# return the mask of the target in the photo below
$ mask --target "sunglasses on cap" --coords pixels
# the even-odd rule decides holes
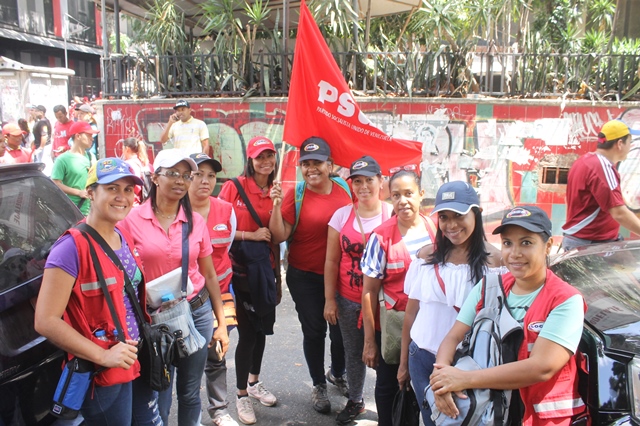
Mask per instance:
[[[414,164],[411,164],[407,165],[394,167],[389,169],[390,175],[393,175],[401,171],[408,171],[415,172],[417,175],[419,171],[418,166],[419,165]]]

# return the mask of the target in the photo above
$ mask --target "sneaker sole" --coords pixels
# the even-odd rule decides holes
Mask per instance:
[[[352,423],[357,417],[365,412],[364,408],[362,411],[355,415],[350,417],[348,420],[338,420],[336,417],[336,424],[342,425],[346,425]]]
[[[260,399],[251,395],[248,395],[252,398],[261,403],[261,405],[268,407],[271,407],[276,405],[277,404],[277,400],[270,404],[264,402]]]
[[[313,409],[319,413],[324,414],[328,414],[331,412],[331,408],[330,406],[326,407],[319,408],[315,406],[314,405]]]

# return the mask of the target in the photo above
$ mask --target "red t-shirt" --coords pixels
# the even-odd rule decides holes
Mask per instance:
[[[15,163],[29,163],[30,161],[30,156],[28,152],[22,148],[19,148],[14,150],[10,149],[7,145],[6,151],[15,161]]]
[[[53,140],[52,151],[54,156],[56,157],[62,153],[70,149],[69,142],[70,137],[68,134],[69,129],[74,122],[70,120],[63,124],[57,120],[56,122],[53,135]]]
[[[290,265],[298,269],[323,275],[326,255],[328,224],[336,210],[352,202],[350,196],[338,184],[333,183],[331,193],[326,195],[316,193],[306,189],[302,203],[299,222],[290,244],[288,260]],[[284,196],[282,208],[283,219],[290,224],[295,224],[295,187]]]
[[[218,196],[219,199],[226,201],[232,204],[237,218],[237,230],[251,232],[256,231],[259,227],[254,220],[238,192],[234,183],[230,180],[225,182]],[[251,204],[262,222],[262,227],[268,227],[273,207],[273,202],[269,195],[269,191],[263,192],[255,182],[253,178],[247,178],[239,175],[238,180],[245,192]]]
[[[569,172],[566,192],[567,208],[567,219],[563,229],[565,233],[578,238],[596,241],[616,239],[621,225],[609,214],[609,209],[625,204],[621,193],[619,173],[611,162],[603,156],[594,152],[585,155],[575,161]]]

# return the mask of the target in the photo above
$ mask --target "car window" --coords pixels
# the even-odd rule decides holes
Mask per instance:
[[[51,247],[60,235],[80,219],[79,212],[69,203],[61,201],[62,194],[49,179],[42,177],[31,177],[0,182],[0,294],[43,273],[45,261]]]
[[[569,258],[550,268],[560,277],[580,290],[589,306],[585,319],[602,331],[617,329],[640,321],[640,247],[631,249],[591,254],[585,256]]]

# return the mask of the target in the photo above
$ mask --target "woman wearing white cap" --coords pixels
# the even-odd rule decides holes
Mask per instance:
[[[486,241],[478,195],[467,182],[455,181],[446,183],[439,188],[432,215],[437,214],[438,224],[435,242],[421,250],[422,256],[411,263],[404,281],[404,292],[409,296],[404,320],[401,358],[398,373],[398,381],[401,388],[406,387],[410,378],[413,389],[420,399],[429,381],[438,348],[447,332],[454,324],[457,313],[474,285],[482,278],[489,268],[500,267],[500,252]],[[433,425],[429,408],[420,403],[424,425]]]
[[[204,219],[198,214],[193,214],[188,194],[193,172],[198,170],[196,162],[177,149],[166,149],[159,153],[154,162],[153,185],[147,200],[133,211],[123,222],[123,226],[132,234],[138,250],[143,261],[147,278],[150,281],[180,267],[182,263],[182,223],[188,223],[188,275],[195,289],[188,297],[196,329],[211,346],[216,340],[221,342],[223,355],[226,351],[229,343],[219,285],[211,257],[212,247]],[[199,424],[201,413],[200,386],[207,356],[207,346],[189,356],[178,360],[176,368],[171,370],[171,382],[175,379],[178,404],[178,424],[190,426]],[[167,425],[172,399],[172,386],[159,395],[160,412],[163,422]],[[212,309],[220,326],[213,333],[213,322]]]

